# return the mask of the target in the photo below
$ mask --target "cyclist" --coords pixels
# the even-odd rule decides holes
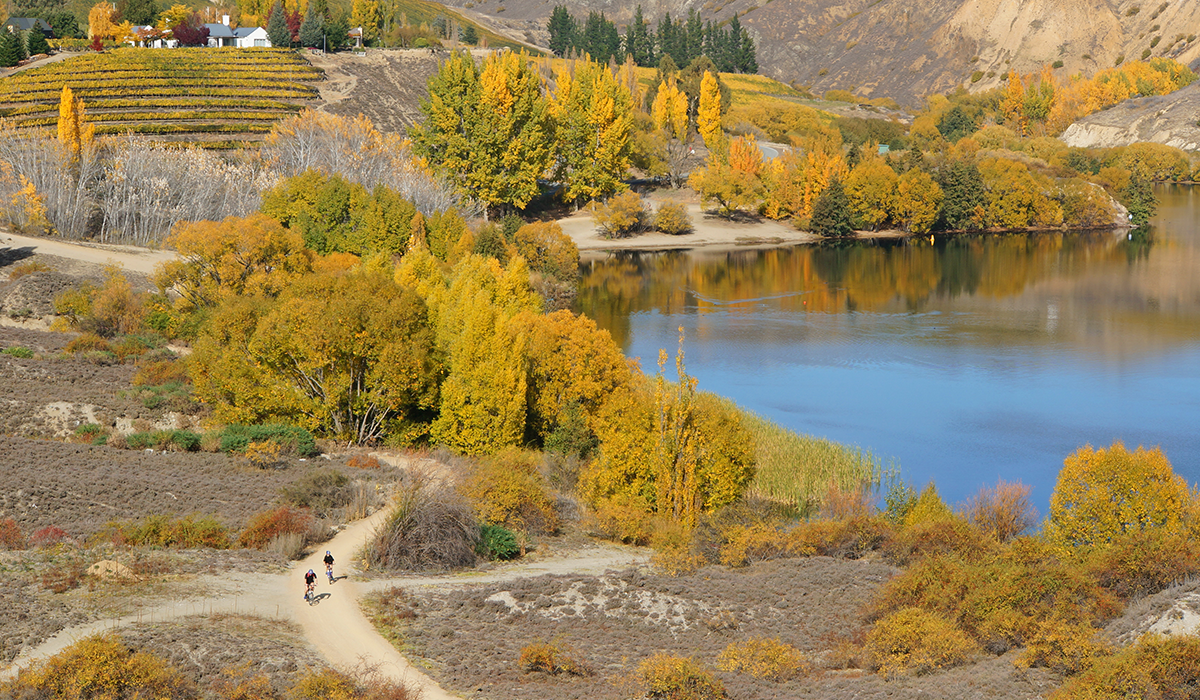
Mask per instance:
[[[330,551],[327,550],[323,560],[325,564],[328,579],[331,584],[335,581],[335,579],[332,568],[334,563],[334,559]]]
[[[303,598],[307,601],[315,592],[315,588],[317,576],[311,568],[305,575],[304,578],[306,586],[306,591]]]

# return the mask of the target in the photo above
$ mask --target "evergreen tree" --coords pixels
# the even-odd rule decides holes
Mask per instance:
[[[839,179],[834,179],[817,199],[814,204],[811,220],[811,230],[819,235],[826,237],[847,237],[854,233],[853,220],[849,200]]]
[[[550,36],[549,47],[556,56],[565,56],[576,44],[577,24],[565,6],[559,5],[553,9],[548,25]]]
[[[5,31],[0,33],[0,66],[5,67],[12,67],[17,65],[20,59],[20,54],[19,41],[15,33]]]
[[[311,0],[309,7],[314,13],[318,15],[327,22],[331,19],[328,4],[328,0]]]
[[[327,24],[325,28],[326,42],[327,49],[331,51],[335,51],[343,49],[347,47],[349,43],[349,24],[344,14],[340,14]]]
[[[1140,227],[1148,223],[1157,211],[1157,200],[1154,194],[1149,181],[1134,173],[1121,195],[1130,215],[1130,222],[1136,227]]]
[[[280,0],[276,0],[269,13],[266,29],[270,42],[273,47],[281,47],[285,48],[291,46],[291,33],[288,27],[286,13]]]
[[[303,47],[320,48],[324,47],[325,20],[323,15],[315,11],[313,6],[310,2],[299,32],[300,42]]]
[[[160,13],[160,9],[156,0],[120,0],[117,4],[118,12],[123,21],[127,21],[139,26],[154,25]]]
[[[28,59],[30,54],[28,50],[28,38],[34,31],[41,32],[35,28],[30,32],[24,32],[18,31],[13,33],[16,37],[20,60]]]
[[[653,40],[650,34],[649,27],[644,18],[640,3],[636,9],[633,21],[627,29],[625,40],[625,52],[633,57],[634,62],[640,67],[651,67],[655,62]]]
[[[45,54],[49,54],[50,48],[45,35],[41,29],[35,26],[29,33],[28,46],[28,51],[30,55]]]
[[[461,41],[465,44],[470,45],[474,45],[478,43],[478,35],[477,31],[473,25],[468,25],[461,31]]]
[[[685,62],[689,63],[703,54],[703,23],[697,11],[694,8],[689,10],[688,18],[684,30],[686,38],[685,48],[686,54]]]
[[[606,63],[619,52],[620,45],[619,36],[614,23],[608,20],[603,13],[590,12],[584,26],[576,48],[599,62]]]
[[[943,193],[940,218],[940,227],[947,230],[969,230],[981,227],[978,213],[986,206],[986,196],[981,173],[973,161],[958,160],[939,172],[936,180]]]
[[[60,38],[81,38],[83,35],[78,25],[78,21],[74,14],[65,10],[53,10],[48,12],[42,17],[50,26],[54,36]]]
[[[756,58],[756,48],[753,40],[746,29],[742,28],[740,33],[740,37],[735,36],[731,39],[739,44],[737,52],[736,66],[737,72],[748,74],[757,74],[759,69]]]

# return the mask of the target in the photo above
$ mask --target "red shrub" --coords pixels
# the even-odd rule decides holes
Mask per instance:
[[[0,521],[0,549],[17,550],[25,548],[25,542],[24,537],[14,519],[9,518]]]
[[[35,548],[49,547],[61,543],[67,539],[67,533],[59,527],[53,526],[48,526],[35,531],[30,538],[30,545]]]
[[[249,522],[238,538],[238,547],[260,549],[282,534],[305,534],[310,530],[314,522],[314,517],[309,509],[300,509],[287,506],[281,506],[275,509],[257,514]]]

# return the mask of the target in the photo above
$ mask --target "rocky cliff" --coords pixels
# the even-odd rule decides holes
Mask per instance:
[[[1060,138],[1070,146],[1087,147],[1112,147],[1138,142],[1158,142],[1191,151],[1200,150],[1200,126],[1196,120],[1200,115],[1200,84],[1193,84],[1170,95],[1131,99],[1106,110],[1088,116],[1068,127]]]

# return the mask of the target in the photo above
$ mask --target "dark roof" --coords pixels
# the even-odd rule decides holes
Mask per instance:
[[[208,23],[203,26],[209,29],[209,38],[232,38],[235,36],[231,29],[227,25],[216,23]]]
[[[260,28],[255,26],[256,27],[240,27],[233,30],[235,36],[239,38],[243,38],[248,36]]]
[[[22,31],[28,31],[36,25],[45,32],[51,32],[51,27],[45,20],[38,18],[23,18],[11,17],[4,24],[5,27],[14,27]]]

